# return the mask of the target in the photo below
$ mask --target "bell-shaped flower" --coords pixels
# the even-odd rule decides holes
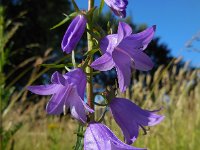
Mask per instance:
[[[144,71],[147,71],[153,68],[153,64],[151,60],[143,51],[145,49],[152,39],[154,34],[155,29],[155,25],[147,29],[142,32],[136,34],[132,34],[132,30],[130,26],[127,24],[123,22],[119,22],[118,31],[118,33],[116,34],[109,35],[103,38],[100,43],[100,47],[103,54],[103,55],[94,61],[91,65],[91,67],[97,70],[104,71],[110,70],[114,67],[115,67],[117,72],[118,78],[119,87],[122,93],[123,92],[124,92],[129,85],[130,84],[131,72],[131,68],[133,68]]]
[[[82,122],[85,123],[87,119],[86,114],[88,112],[93,112],[93,110],[89,108],[87,104],[83,102],[84,98],[84,93],[86,85],[86,76],[84,72],[79,68],[77,68],[63,75],[57,72],[56,72],[52,75],[51,80],[52,84],[46,85],[42,85],[30,86],[29,85],[28,90],[36,94],[41,95],[52,95],[52,96],[46,107],[46,110],[48,114],[58,115],[70,108],[71,115],[76,119],[77,119]]]
[[[164,118],[164,116],[154,113],[160,110],[150,111],[141,109],[141,108],[129,100],[128,99],[120,98],[113,98],[109,106],[111,111],[114,118],[114,119],[121,129],[125,138],[125,142],[128,144],[132,144],[136,139],[138,136],[140,126],[145,132],[145,128],[142,126],[153,126],[161,122]]]
[[[105,2],[111,9],[115,14],[116,15],[122,18],[125,18],[126,16],[126,8],[128,4],[128,0],[104,0]]]
[[[110,129],[106,126],[100,123],[91,123],[87,128],[84,137],[84,150],[147,150],[143,148],[137,148],[126,144],[119,140]]]
[[[63,38],[61,45],[63,52],[66,52],[68,54],[72,52],[72,49],[73,51],[81,38],[85,30],[86,25],[87,21],[84,15],[79,15],[75,17],[69,26]]]

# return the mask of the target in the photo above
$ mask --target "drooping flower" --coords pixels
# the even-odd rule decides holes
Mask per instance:
[[[141,109],[141,108],[129,100],[128,99],[120,98],[113,98],[110,104],[110,109],[114,118],[114,119],[121,129],[125,138],[125,142],[128,144],[132,144],[136,139],[138,136],[139,132],[139,128],[141,128],[144,130],[145,130],[143,126],[153,126],[160,123],[164,118],[164,116],[154,113],[160,110],[150,111]]]
[[[100,58],[96,59],[91,65],[91,67],[97,70],[104,71],[110,70],[114,67],[115,67],[117,72],[118,78],[119,87],[122,93],[123,92],[124,92],[129,85],[130,84],[131,72],[131,68],[133,68],[144,71],[147,71],[153,68],[153,64],[151,60],[143,51],[147,46],[149,44],[153,37],[156,26],[153,26],[147,29],[142,32],[136,34],[132,34],[132,30],[130,26],[124,22],[120,22],[118,28],[118,33],[116,34],[109,35],[103,38],[100,43],[100,47],[103,54]]]
[[[111,9],[115,14],[116,15],[120,17],[125,18],[126,16],[126,8],[128,4],[128,0],[104,0],[105,2]]]
[[[74,48],[75,50],[75,48],[77,44],[81,38],[84,32],[86,25],[87,21],[84,15],[79,15],[75,17],[69,26],[63,38],[61,45],[63,52],[66,52],[67,54],[71,53]]]
[[[93,112],[93,110],[88,107],[87,104],[85,104],[83,100],[84,98],[84,93],[86,85],[86,76],[84,72],[79,68],[77,68],[63,75],[57,72],[56,72],[52,75],[51,80],[52,84],[46,85],[42,85],[30,86],[29,85],[28,90],[36,94],[41,95],[52,95],[52,96],[46,107],[46,110],[48,114],[58,115],[69,108],[72,116],[82,122],[85,123],[87,118],[86,117],[86,113],[89,112]]]
[[[84,150],[147,150],[143,148],[137,148],[126,144],[119,140],[110,129],[106,126],[100,123],[91,123],[87,128],[84,137]]]

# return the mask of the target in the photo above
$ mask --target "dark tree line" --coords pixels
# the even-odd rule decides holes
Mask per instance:
[[[5,9],[5,18],[11,19],[15,22],[20,22],[22,25],[18,30],[9,43],[10,51],[12,55],[9,56],[9,63],[6,68],[5,71],[12,69],[18,64],[29,57],[42,55],[48,48],[53,48],[53,53],[59,56],[64,56],[61,50],[60,45],[63,35],[68,25],[69,24],[65,24],[54,30],[50,30],[51,27],[56,24],[64,18],[64,14],[63,16],[62,13],[70,14],[72,12],[72,8],[68,0],[2,0],[2,5]],[[150,55],[154,62],[156,66],[161,65],[166,65],[170,62],[172,58],[170,54],[170,51],[165,44],[159,43],[159,39],[160,38],[156,37],[147,48],[146,52]],[[112,26],[113,32],[116,32],[117,26],[117,19],[110,13],[102,14],[98,19],[94,20],[107,32],[107,25],[109,20]],[[106,72],[95,80],[106,80],[108,84],[113,84],[113,82],[110,83],[115,76],[111,70],[108,77]],[[136,32],[139,32],[140,30],[138,26],[132,23],[131,18],[128,18],[126,21],[131,25]],[[80,43],[78,48],[87,47],[86,38],[86,33],[83,39]],[[59,59],[59,57],[55,57],[54,59]],[[81,59],[80,57],[76,59]]]

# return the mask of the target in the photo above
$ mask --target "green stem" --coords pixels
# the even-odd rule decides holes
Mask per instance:
[[[92,68],[88,67],[86,67],[86,73],[90,75],[88,77],[87,88],[86,86],[87,90],[87,94],[88,104],[92,109],[94,109],[93,98],[94,98],[93,93],[93,88],[92,84],[93,72]],[[88,33],[87,34],[88,46],[88,51],[91,51],[92,50],[94,45],[92,37],[93,36]],[[92,21],[93,13],[91,13],[88,20],[87,29],[91,31],[92,31],[93,27]],[[92,9],[94,6],[94,0],[88,0],[88,11]],[[90,120],[94,120],[94,113],[93,113],[90,118]],[[89,66],[92,62],[92,59],[91,57],[88,63]]]
[[[83,140],[83,136],[79,134],[82,134],[83,132],[83,126],[80,124],[79,124],[77,132],[77,140],[75,145],[74,150],[81,150],[83,146],[83,142],[82,144]]]
[[[108,111],[107,108],[108,107],[106,107],[102,115],[98,121],[100,123],[103,121],[107,111]]]

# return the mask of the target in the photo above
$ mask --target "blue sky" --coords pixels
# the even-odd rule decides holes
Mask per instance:
[[[156,36],[158,36],[161,38],[161,42],[166,44],[171,51],[172,55],[177,57],[182,55],[185,61],[191,61],[193,66],[200,67],[200,52],[188,51],[185,47],[186,42],[192,38],[196,34],[200,31],[200,0],[129,0],[127,11],[127,16],[132,16],[132,19],[135,24],[141,24],[145,23],[149,26],[156,24],[157,26]],[[87,0],[75,0],[81,9],[87,9]],[[194,43],[195,47],[200,50],[200,41]],[[101,0],[95,0],[95,6],[99,6]],[[104,11],[108,11],[110,9],[104,4]]]

